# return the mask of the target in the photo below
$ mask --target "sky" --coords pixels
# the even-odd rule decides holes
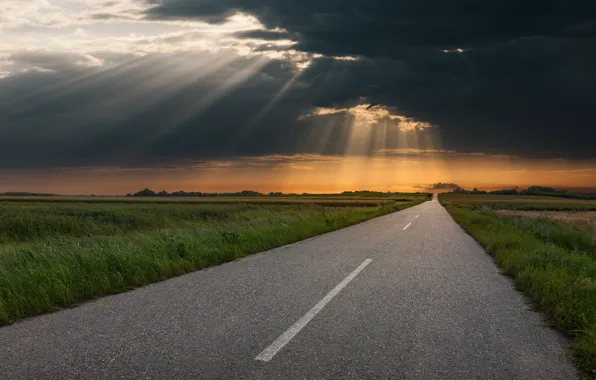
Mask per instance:
[[[584,0],[515,1],[425,0],[3,0],[0,4],[0,191],[25,191],[73,194],[121,194],[147,187],[157,190],[326,192],[365,189],[385,191],[416,191],[439,181],[489,189],[536,185],[588,189],[596,189],[596,3]]]

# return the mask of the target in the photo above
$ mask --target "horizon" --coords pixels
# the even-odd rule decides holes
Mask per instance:
[[[273,192],[294,193],[334,193],[364,189],[385,192],[415,192],[437,183],[455,183],[463,188],[493,190],[539,185],[563,189],[589,191],[596,188],[596,165],[593,160],[577,161],[554,159],[521,159],[516,157],[446,153],[421,154],[417,152],[406,156],[386,157],[316,156],[312,155],[251,157],[232,160],[173,165],[166,167],[120,168],[109,167],[89,168],[61,168],[0,171],[0,193],[13,192],[32,192],[76,195],[87,194],[106,194],[121,195],[144,188],[171,191],[234,192],[248,189],[265,193]]]
[[[16,191],[0,192],[0,196],[80,196],[107,197],[136,196],[136,193],[146,190],[152,191],[156,194],[163,191],[167,192],[170,197],[174,192],[192,193],[200,193],[206,195],[217,195],[238,194],[244,192],[253,192],[265,196],[274,196],[278,194],[284,195],[336,195],[344,193],[363,193],[367,192],[376,193],[451,193],[456,189],[470,191],[474,189],[487,192],[507,190],[525,190],[529,187],[550,187],[538,184],[526,187],[520,187],[515,185],[502,187],[488,188],[467,187],[456,184],[447,184],[456,186],[442,187],[434,187],[439,184],[433,184],[425,186],[414,186],[412,191],[387,191],[364,189],[352,189],[333,192],[292,192],[270,191],[260,191],[248,188],[244,189],[234,189],[223,191],[206,192],[199,189],[191,190],[186,189],[168,190],[147,187],[124,193],[115,193],[111,194],[99,193],[56,193],[37,191]],[[592,194],[596,192],[596,188],[575,188],[551,187],[551,188],[557,191],[565,191],[570,193],[587,194]]]

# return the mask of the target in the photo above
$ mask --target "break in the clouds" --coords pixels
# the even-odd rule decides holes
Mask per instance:
[[[352,118],[354,123],[360,126],[367,126],[371,127],[385,122],[389,122],[397,127],[401,131],[417,131],[432,127],[432,125],[426,122],[421,122],[405,116],[393,113],[388,107],[380,105],[370,104],[364,104],[346,108],[337,108],[319,107],[314,109],[312,113],[308,113],[300,117],[298,120],[328,116],[344,115],[348,115]]]
[[[389,1],[247,0],[4,0],[0,5],[0,168],[70,167],[112,165],[121,167],[280,154],[287,155],[304,154],[369,156],[404,150],[476,152],[500,155],[563,158],[595,158],[596,105],[596,3],[583,0],[474,2],[461,0]]]

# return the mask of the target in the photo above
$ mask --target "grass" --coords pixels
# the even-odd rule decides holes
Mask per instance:
[[[125,291],[154,282],[225,262],[357,223],[420,203],[428,199],[423,195],[412,195],[408,200],[359,204],[350,203],[339,206],[323,205],[307,201],[299,204],[252,204],[232,202],[225,204],[165,204],[126,202],[119,203],[59,202],[0,202],[0,324],[7,324],[23,318],[73,305],[89,299]]]
[[[497,210],[498,214],[517,216],[532,218],[545,218],[562,222],[589,231],[596,232],[596,211],[528,211],[506,210]]]
[[[443,200],[473,207],[481,207],[486,206],[495,209],[528,210],[557,211],[596,211],[596,201],[592,200],[582,200],[540,196],[493,195],[489,194],[444,194],[440,198]]]
[[[537,309],[546,313],[554,325],[574,337],[572,346],[573,356],[586,379],[596,379],[596,241],[592,230],[544,217],[530,217],[500,212],[496,210],[527,209],[534,200],[525,202],[513,196],[504,196],[512,201],[506,202],[487,195],[482,196],[454,195],[449,194],[440,196],[441,201],[457,222],[482,244],[509,276],[514,277],[517,287],[531,298]],[[547,200],[548,210],[552,210],[557,203],[563,211],[572,205],[585,210],[595,206],[596,201],[588,201],[594,205],[587,205],[585,201],[573,201],[565,200],[561,203]]]

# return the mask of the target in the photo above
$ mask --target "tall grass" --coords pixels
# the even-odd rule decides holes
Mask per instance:
[[[455,194],[447,193],[440,196],[441,201],[450,202],[456,204],[465,205],[474,208],[479,208],[486,206],[494,209],[517,210],[525,210],[529,211],[533,210],[544,211],[592,211],[596,210],[596,201],[592,200],[571,199],[539,196],[511,195],[473,194]]]
[[[214,221],[233,218],[249,217],[260,207],[243,204],[221,205],[190,205],[156,204],[152,205],[120,204],[61,203],[57,204],[47,203],[16,204],[12,203],[0,203],[0,243],[5,243],[19,241],[25,242],[37,239],[71,236],[104,235],[115,235],[124,234],[135,231],[156,229],[188,223]]]
[[[524,217],[503,216],[502,219],[522,230],[528,231],[537,238],[546,242],[550,242],[565,248],[572,252],[578,252],[589,255],[596,260],[596,235],[590,230],[543,217],[532,218]]]
[[[536,307],[547,314],[555,325],[575,337],[573,348],[574,357],[587,378],[596,379],[596,256],[591,238],[587,233],[554,222],[541,219],[524,219],[508,217],[500,217],[489,209],[476,209],[447,203],[446,207],[457,222],[481,243],[510,276],[514,278],[518,288],[529,295]]]
[[[249,254],[261,251],[350,225],[420,203],[422,198],[407,202],[383,204],[373,207],[326,207],[315,205],[277,206],[235,205],[159,205],[61,204],[0,204],[0,324],[10,323],[24,317],[54,310],[92,298],[120,292],[178,275],[236,259]]]

